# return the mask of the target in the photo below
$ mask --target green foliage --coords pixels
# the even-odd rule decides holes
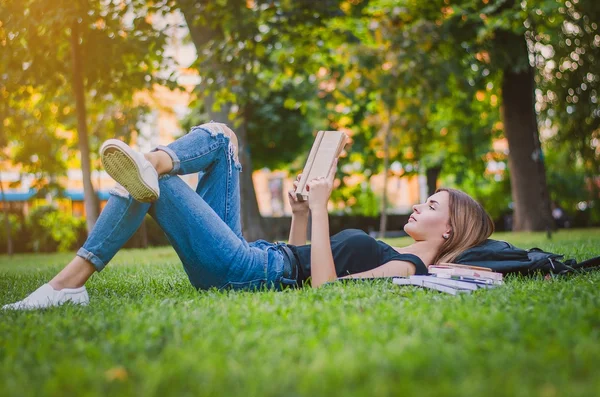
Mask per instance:
[[[13,248],[14,252],[23,252],[23,241],[20,241],[23,231],[23,224],[22,220],[18,215],[9,213],[8,216],[10,224],[10,234],[12,238]],[[7,253],[7,241],[8,243],[7,232],[5,226],[5,216],[4,212],[0,212],[0,253]]]
[[[56,251],[58,247],[58,243],[53,239],[51,235],[42,225],[43,220],[46,215],[53,212],[57,212],[55,208],[51,206],[40,206],[31,211],[27,220],[27,227],[30,231],[31,238],[29,243],[33,252],[52,252]]]
[[[198,56],[195,66],[200,70],[203,79],[197,92],[200,100],[192,104],[193,112],[185,127],[209,121],[211,112],[224,111],[235,126],[243,125],[247,132],[246,143],[255,168],[289,168],[293,174],[300,169],[312,142],[314,131],[328,127],[323,114],[323,105],[317,97],[317,71],[330,62],[330,48],[344,41],[344,36],[328,27],[327,21],[344,16],[339,7],[342,1],[298,2],[280,2],[227,0],[219,3],[181,0],[176,3],[186,19]],[[211,98],[211,109],[205,108],[205,98]]]
[[[589,180],[600,174],[600,153],[598,149],[600,136],[600,108],[598,104],[600,89],[600,73],[597,65],[600,60],[600,7],[596,1],[564,1],[555,1],[555,13],[541,14],[536,22],[539,32],[534,38],[536,45],[535,58],[539,73],[537,80],[538,86],[537,97],[541,117],[546,127],[555,131],[550,150],[560,152],[556,156],[564,157],[568,154],[570,161],[583,171]],[[600,192],[594,183],[590,183],[585,189],[596,203],[596,208],[600,207]]]
[[[332,194],[333,201],[337,202],[341,200],[348,205],[343,209],[343,213],[352,215],[377,216],[381,213],[381,198],[373,191],[368,183],[364,182],[364,183],[351,186],[346,186],[336,189]]]
[[[210,114],[222,109],[237,128],[242,124],[255,168],[288,168],[293,174],[301,168],[316,129],[340,129],[353,136],[349,150],[360,158],[341,158],[340,167],[358,162],[351,172],[369,175],[383,171],[383,134],[388,125],[392,135],[389,158],[418,172],[441,165],[443,179],[463,188],[488,205],[491,213],[501,213],[509,200],[507,172],[500,182],[485,174],[490,159],[506,164],[507,154],[491,151],[491,140],[504,137],[501,115],[503,72],[536,68],[536,99],[542,128],[554,131],[555,136],[547,148],[547,169],[555,200],[572,206],[571,191],[587,191],[586,201],[596,201],[595,208],[600,208],[598,189],[600,113],[597,106],[600,77],[598,72],[600,8],[598,2],[565,0],[520,1],[438,0],[421,2],[404,0],[322,1],[219,0],[215,2],[188,0],[146,2],[139,0],[120,2],[58,0],[52,3],[29,0],[10,0],[0,3],[0,147],[11,146],[11,160],[37,176],[34,187],[56,189],[56,177],[65,173],[67,160],[76,155],[64,137],[76,124],[71,83],[72,33],[79,30],[90,131],[90,149],[93,154],[105,138],[112,135],[127,140],[149,109],[133,102],[134,93],[158,83],[173,87],[175,82],[163,72],[171,60],[164,51],[169,26],[160,27],[152,21],[173,11],[183,12],[199,57],[194,64],[202,78],[186,127],[209,121]],[[567,164],[567,153],[572,164],[577,164],[577,179],[569,178],[569,170],[555,164]],[[564,147],[570,148],[556,163],[552,152]],[[350,193],[334,193],[334,199],[350,200]],[[580,186],[580,170],[585,174],[585,187]],[[569,189],[556,188],[569,181]]]
[[[86,231],[85,220],[80,218],[76,218],[66,213],[62,212],[51,206],[41,206],[33,210],[28,217],[27,223],[30,239],[29,243],[31,248],[34,252],[63,252],[75,249],[78,243],[80,245],[85,237]]]
[[[599,272],[551,280],[510,278],[502,288],[479,291],[469,296],[453,296],[411,287],[400,288],[384,281],[335,284],[314,290],[308,288],[281,292],[240,292],[194,291],[174,251],[168,247],[149,250],[120,251],[109,266],[86,284],[92,301],[88,307],[67,306],[32,312],[2,313],[0,324],[0,394],[7,397],[28,395],[45,396],[80,395],[83,389],[88,396],[146,396],[213,395],[244,396],[316,395],[385,396],[400,394],[427,396],[550,396],[594,396],[600,385],[595,369],[600,365],[600,348],[596,332],[600,315]],[[0,305],[19,300],[56,274],[73,256],[69,254],[0,256]],[[541,233],[497,234],[493,237],[506,240],[526,249],[535,246],[582,260],[600,254],[598,229],[557,233],[550,241]],[[385,239],[392,246],[404,246],[407,239]]]
[[[504,175],[495,174],[499,176],[480,174],[473,170],[466,169],[455,175],[448,175],[443,178],[443,186],[453,186],[465,192],[478,201],[490,215],[493,219],[497,219],[506,214],[512,212],[510,205],[512,201],[510,185],[510,177],[507,170]]]
[[[87,237],[87,232],[84,218],[77,218],[67,213],[60,211],[52,206],[48,205],[38,207],[31,211],[28,217],[22,217],[12,214],[9,218],[11,222],[11,234],[13,238],[13,248],[16,253],[37,252],[64,252],[73,251],[82,246]],[[145,236],[148,240],[144,241],[144,233],[141,226],[125,244],[124,248],[140,248],[146,243],[150,246],[167,246],[169,242],[161,228],[151,216],[147,215],[145,219]],[[3,215],[0,211],[0,253],[6,253],[7,241]]]
[[[18,232],[20,227],[22,223],[17,215],[9,213],[8,216],[9,222],[11,226],[11,235],[13,238],[17,237]],[[7,235],[6,230],[4,225],[5,219],[5,213],[0,211],[0,244],[5,243],[7,239]]]
[[[298,172],[304,164],[298,164],[306,160],[306,156],[314,139],[314,126],[310,122],[311,118],[299,108],[316,95],[313,86],[306,81],[299,84],[286,84],[280,90],[269,92],[264,98],[258,97],[251,99],[246,107],[247,145],[251,154],[254,168],[258,169],[266,167],[272,169],[290,169],[291,174]],[[192,127],[209,121],[206,110],[202,101],[195,101],[192,105],[192,111],[183,121],[182,125],[185,130],[189,131]]]
[[[547,150],[546,164],[548,169],[548,184],[552,201],[564,210],[571,216],[576,215],[579,210],[577,207],[579,203],[584,202],[586,206],[590,206],[586,214],[590,222],[597,223],[600,219],[600,209],[597,204],[598,200],[594,200],[588,181],[586,169],[581,160],[571,151],[569,146],[557,146],[551,150]]]
[[[73,249],[80,236],[85,229],[85,220],[81,218],[76,218],[70,215],[60,211],[51,211],[44,214],[39,223],[40,225],[53,241],[58,244],[57,249],[58,252],[66,252]]]
[[[500,134],[496,125],[499,119],[499,74],[490,76],[490,70],[473,64],[479,62],[476,57],[455,43],[450,44],[447,35],[449,26],[438,22],[439,14],[433,11],[440,4],[406,2],[372,1],[360,17],[352,21],[344,21],[356,34],[360,42],[338,49],[337,63],[331,70],[343,72],[340,78],[330,78],[337,83],[337,89],[326,96],[333,127],[350,129],[354,132],[351,151],[364,155],[362,171],[381,172],[383,167],[383,132],[389,123],[391,131],[390,161],[399,161],[406,169],[408,165],[415,173],[432,167],[442,166],[442,174],[453,178],[457,183],[475,186],[493,181],[485,181],[484,173],[493,138]],[[341,107],[345,110],[341,112],[332,111]]]
[[[134,92],[144,89],[148,89],[157,83],[173,87],[174,83],[158,73],[170,59],[162,51],[167,37],[162,30],[152,25],[151,21],[164,5],[153,5],[137,0],[121,2],[59,0],[49,3],[30,0],[7,0],[0,3],[0,71],[0,147],[7,146],[12,150],[11,163],[22,167],[22,171],[35,175],[34,187],[56,189],[56,176],[65,175],[66,161],[78,155],[72,150],[78,140],[67,141],[66,136],[73,135],[77,127],[77,118],[74,95],[73,60],[74,40],[81,53],[83,82],[87,105],[86,123],[90,128],[90,150],[96,153],[100,143],[108,137],[121,137],[127,139],[136,128],[136,124],[147,111],[147,107],[134,101]],[[84,115],[84,109],[78,109]]]
[[[253,156],[254,166],[258,168],[267,167],[271,169],[283,169],[290,168],[299,170],[303,165],[292,164],[300,157],[304,161],[311,147],[314,135],[314,125],[311,125],[309,116],[299,108],[317,95],[313,86],[306,81],[300,84],[287,84],[278,91],[272,91],[264,98],[258,98],[252,99],[247,107],[247,136],[250,150]]]
[[[167,82],[154,74],[161,68],[164,59],[162,47],[166,39],[164,32],[154,27],[150,22],[154,14],[160,11],[160,7],[133,0],[119,4],[97,0],[89,1],[55,1],[51,4],[29,0],[9,0],[4,2],[0,11],[7,18],[1,27],[4,39],[3,47],[16,52],[4,60],[8,72],[11,84],[42,86],[47,89],[46,95],[55,93],[71,82],[71,37],[76,26],[81,33],[80,42],[84,64],[86,87],[93,99],[123,98],[131,95],[133,88],[147,88],[157,82]]]

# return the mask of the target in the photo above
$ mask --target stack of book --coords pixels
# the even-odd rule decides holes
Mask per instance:
[[[489,268],[447,263],[443,263],[438,265],[431,265],[428,269],[430,274],[426,276],[411,276],[407,278],[397,277],[393,279],[394,284],[401,285],[412,285],[447,293],[454,295],[461,294],[468,294],[475,290],[483,288],[493,288],[503,284],[503,279],[501,273],[494,272]]]

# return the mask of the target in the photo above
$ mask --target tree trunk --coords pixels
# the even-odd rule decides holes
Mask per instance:
[[[238,139],[238,149],[239,159],[242,166],[242,171],[240,174],[240,196],[241,200],[240,205],[242,230],[245,240],[252,241],[259,239],[272,239],[272,236],[268,236],[265,232],[256,197],[256,194],[252,178],[253,167],[247,141],[247,137],[246,120],[243,119],[240,127],[234,129]],[[202,26],[195,23],[193,3],[189,3],[179,2],[180,9],[183,14],[189,29],[191,37],[196,49],[197,53],[201,52],[205,44],[219,35],[218,29],[208,26]],[[220,111],[214,111],[212,107],[214,103],[214,96],[211,94],[203,94],[205,107],[210,119],[219,122],[227,123],[230,105],[222,105]],[[208,67],[217,68],[220,67],[215,61]],[[243,112],[242,117],[247,117]],[[202,83],[200,87],[202,90]]]
[[[428,196],[433,195],[437,189],[437,181],[441,172],[442,166],[440,163],[439,165],[433,166],[426,169],[426,174],[427,186]]]
[[[84,202],[86,214],[86,223],[88,235],[90,233],[95,224],[98,217],[98,200],[91,179],[91,172],[90,157],[86,119],[86,111],[84,87],[82,64],[81,55],[79,44],[80,37],[79,26],[76,20],[72,23],[71,38],[71,48],[73,75],[73,80],[72,82],[76,105],[78,139],[78,143],[81,159],[81,164],[84,192]]]
[[[141,226],[140,224],[141,240],[141,248],[148,248],[149,244],[148,239],[147,224],[147,220],[145,216],[143,220]]]
[[[11,227],[9,217],[8,202],[4,190],[2,183],[1,176],[0,172],[0,191],[2,195],[3,211],[4,217],[5,229],[7,237],[7,255],[12,256],[14,252],[11,231]]]
[[[514,204],[514,210],[513,231],[533,231],[548,230],[553,227],[545,170],[541,153],[539,135],[534,106],[534,71],[529,65],[525,70],[516,72],[509,68],[505,69],[502,86],[503,105],[502,110],[502,118],[504,125],[504,130],[509,146],[509,153],[508,164],[510,172],[512,196]],[[524,39],[520,38],[525,46]]]
[[[239,157],[243,171],[240,175],[241,219],[243,234],[246,240],[251,241],[259,239],[273,240],[275,236],[266,233],[263,223],[263,219],[260,213],[257,199],[252,177],[253,168],[247,137],[246,121],[244,119],[241,126],[236,129],[236,133],[238,137],[239,149]]]
[[[384,154],[383,185],[383,189],[380,213],[381,213],[379,231],[379,238],[385,238],[385,234],[387,226],[387,206],[388,202],[387,197],[387,190],[389,167],[389,147],[391,136],[391,112],[388,107],[387,116],[387,120],[384,127],[384,149],[383,147]]]

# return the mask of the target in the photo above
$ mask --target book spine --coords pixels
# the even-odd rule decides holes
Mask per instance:
[[[451,279],[441,278],[430,276],[410,276],[410,279],[421,280],[429,282],[456,288],[466,289],[473,290],[477,290],[478,288],[476,283],[472,283],[466,280],[462,281],[455,280]]]
[[[476,271],[464,269],[454,268],[438,268],[431,265],[428,270],[432,274],[447,274],[455,276],[467,276],[477,278],[487,278],[495,280],[502,280],[502,274],[493,272],[481,271]]]
[[[469,294],[471,293],[471,290],[463,289],[458,289],[451,287],[446,286],[433,283],[427,281],[423,281],[422,284],[423,287],[431,289],[434,289],[438,291],[443,292],[454,295],[456,295],[460,293]]]
[[[446,274],[436,274],[435,277],[442,279],[450,279],[460,281],[465,281],[478,284],[483,284],[487,286],[496,285],[503,285],[504,282],[501,280],[497,280],[467,276],[454,275]]]
[[[342,137],[336,153],[336,158],[340,156],[340,155],[344,149],[349,139],[348,135],[347,135],[344,133],[342,133]]]
[[[423,279],[404,278],[398,277],[393,278],[393,283],[397,285],[410,285],[428,289],[432,289],[437,291],[446,293],[454,295],[461,293],[470,294],[473,289],[467,289],[457,288],[433,282]]]

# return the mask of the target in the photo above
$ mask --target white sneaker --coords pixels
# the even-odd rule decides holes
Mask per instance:
[[[23,300],[15,303],[5,305],[1,308],[4,310],[28,310],[45,308],[55,306],[59,306],[67,302],[71,302],[75,304],[88,305],[89,301],[89,297],[85,286],[75,289],[67,288],[60,290],[56,290],[47,283],[40,287]]]
[[[101,160],[106,171],[111,177],[125,188],[131,195],[135,199],[141,202],[151,202],[157,200],[160,194],[158,179],[158,173],[151,163],[140,153],[135,151],[122,141],[115,139],[109,139],[103,143],[100,149]]]

